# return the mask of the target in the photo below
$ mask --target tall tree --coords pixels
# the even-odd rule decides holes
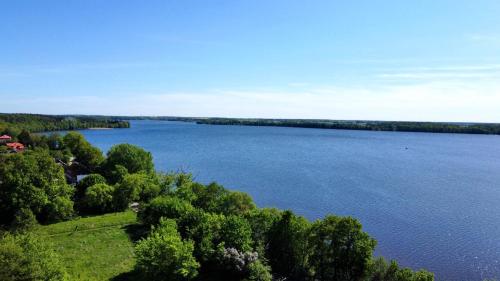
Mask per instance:
[[[72,215],[73,209],[73,203],[71,199],[73,188],[67,184],[62,167],[55,163],[53,159],[47,151],[43,150],[35,150],[19,154],[3,156],[0,165],[0,211],[2,214],[0,221],[3,225],[13,222],[16,211],[23,209],[30,212],[35,215],[39,222],[49,222],[61,220],[67,218]]]
[[[350,217],[345,217],[327,216],[324,220],[315,222],[312,228],[309,244],[312,250],[310,261],[314,274],[315,279],[320,280],[340,280],[351,281],[362,280],[368,272],[369,266],[376,243],[367,233],[362,231],[362,226],[357,220]]]
[[[291,280],[305,280],[309,274],[308,258],[309,254],[308,239],[308,233],[310,228],[310,224],[305,218],[294,215],[291,211],[285,211],[279,220],[277,220],[269,232],[269,245],[267,253],[267,257],[272,268],[277,277],[288,278]]]
[[[109,181],[112,177],[112,173],[116,168],[117,165],[124,166],[129,174],[143,172],[147,174],[151,174],[154,170],[153,158],[151,154],[140,147],[129,144],[121,144],[113,146],[107,153],[107,158],[103,165],[104,171]]]
[[[80,133],[76,132],[69,132],[64,136],[63,141],[65,146],[70,149],[71,153],[75,156],[76,160],[80,165],[80,174],[88,174],[96,171],[104,160],[104,157],[101,151],[97,148],[91,145]]]

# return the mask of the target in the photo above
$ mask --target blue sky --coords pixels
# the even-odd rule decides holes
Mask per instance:
[[[56,114],[162,115],[297,118],[456,121],[500,122],[500,0],[338,1],[249,0],[245,1],[97,1],[0,1],[0,112],[26,112]]]

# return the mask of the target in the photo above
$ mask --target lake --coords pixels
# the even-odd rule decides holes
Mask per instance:
[[[97,130],[81,131],[91,143],[106,151],[114,144],[129,143],[141,146],[153,154],[157,170],[192,172],[196,180],[206,183],[216,181],[228,188],[243,191],[252,195],[258,206],[289,209],[312,220],[322,217],[330,213],[358,218],[366,231],[378,241],[376,254],[395,259],[402,265],[416,269],[425,268],[436,273],[437,280],[481,280],[485,278],[500,278],[500,136],[334,130],[270,127],[198,125],[193,123],[158,121],[132,121],[131,129]]]

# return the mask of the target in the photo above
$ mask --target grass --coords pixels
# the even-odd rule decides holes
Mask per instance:
[[[134,241],[138,240],[145,232],[144,228],[136,222],[136,213],[129,211],[125,212],[109,214],[72,220],[55,224],[37,227],[34,232],[41,237],[45,238],[54,245],[55,251],[59,253],[71,277],[70,280],[100,281],[105,280],[125,280],[133,278],[131,273],[135,263],[133,255]]]

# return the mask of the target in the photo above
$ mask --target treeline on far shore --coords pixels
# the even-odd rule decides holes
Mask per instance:
[[[129,128],[130,126],[129,122],[119,119],[110,117],[98,116],[66,115],[51,115],[29,114],[17,114],[0,113],[0,132],[13,136],[17,135],[24,130],[30,132],[40,132],[51,131],[70,130],[94,128]]]
[[[290,127],[307,128],[332,129],[357,130],[380,131],[420,132],[439,133],[481,134],[500,135],[500,123],[485,123],[463,122],[427,122],[405,121],[380,121],[358,120],[340,120],[318,119],[272,119],[250,118],[230,118],[208,117],[186,117],[164,116],[111,116],[110,118],[125,120],[149,120],[170,121],[195,122],[199,124],[218,125],[262,126]]]
[[[488,123],[455,123],[433,122],[414,122],[392,121],[352,121],[330,120],[283,119],[244,119],[222,118],[208,118],[195,121],[200,124],[221,125],[267,126],[290,127],[310,128],[333,129],[359,130],[382,131],[422,132],[439,133],[485,134],[500,134],[500,124]]]

